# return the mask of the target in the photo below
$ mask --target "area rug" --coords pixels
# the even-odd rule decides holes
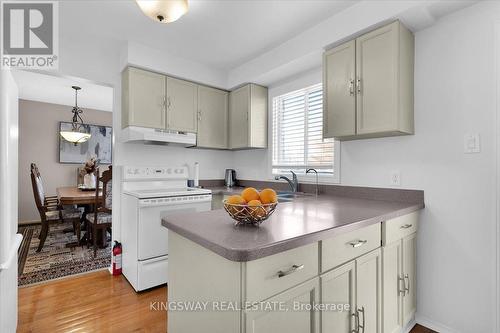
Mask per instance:
[[[96,257],[94,259],[92,247],[83,246],[79,246],[71,248],[66,247],[66,244],[78,240],[72,231],[64,232],[64,230],[72,230],[72,223],[68,222],[62,223],[58,222],[50,225],[50,229],[44,245],[41,252],[36,252],[39,242],[38,236],[41,230],[41,225],[27,226],[22,226],[18,229],[20,233],[26,233],[25,228],[32,228],[33,232],[28,248],[23,270],[19,273],[18,282],[19,287],[68,276],[88,272],[105,268],[110,266],[110,260],[111,246],[109,241],[107,248],[102,249],[98,248]]]

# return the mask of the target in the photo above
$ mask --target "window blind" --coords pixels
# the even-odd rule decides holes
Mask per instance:
[[[322,83],[310,87],[273,98],[273,146],[272,163],[273,173],[279,173],[292,170],[303,174],[309,168],[314,168],[319,172],[333,174],[334,168],[334,139],[322,139],[323,118],[322,107]]]

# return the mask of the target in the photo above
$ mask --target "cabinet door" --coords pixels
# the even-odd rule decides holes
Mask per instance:
[[[244,148],[248,147],[249,141],[249,123],[248,125],[250,106],[250,85],[247,85],[229,93],[229,111],[230,109],[229,118],[229,125],[230,123],[229,131],[230,135],[229,144],[230,148]]]
[[[413,317],[416,310],[416,251],[417,243],[416,233],[404,238],[402,242],[403,262],[403,271],[405,282],[406,292],[403,298],[403,328]]]
[[[169,77],[167,77],[167,129],[179,131],[196,132],[197,128],[197,103],[198,99],[197,92],[198,87],[196,84],[186,81]]]
[[[387,245],[382,248],[382,290],[383,294],[382,301],[383,306],[382,315],[382,331],[385,333],[393,333],[400,332],[402,325],[402,311],[401,313],[403,287],[402,278],[402,240],[397,240]]]
[[[134,68],[129,68],[124,72],[123,83],[123,90],[125,104],[124,107],[124,118],[122,122],[123,127],[131,126],[135,126],[155,128],[164,128],[165,124],[165,76],[158,74]]]
[[[208,148],[218,148],[223,149],[228,147],[228,92],[203,86],[198,86],[198,106],[199,112],[198,125],[197,146]]]
[[[366,34],[356,39],[356,46],[357,100],[356,104],[357,116],[357,134],[365,134],[396,130],[398,127],[398,112],[397,108],[398,96],[398,59],[399,55],[398,48],[398,22],[394,23]]]
[[[348,333],[355,329],[355,323],[352,314],[355,309],[355,262],[352,261],[321,276],[321,300],[322,304],[336,304],[341,306],[348,305],[341,311],[333,311],[329,310],[321,312],[321,324],[322,332],[331,332]]]
[[[319,331],[319,327],[318,312],[314,310],[313,305],[319,303],[319,279],[316,278],[292,288],[261,303],[264,307],[258,310],[252,309],[245,309],[244,314],[246,333],[275,333],[279,332],[294,333],[314,333]],[[298,309],[296,305],[301,305],[303,309]],[[265,306],[276,307],[272,309],[265,308]],[[282,304],[282,309],[278,307]],[[311,308],[306,309],[307,306]],[[287,311],[283,308],[287,308]]]
[[[268,128],[267,124],[268,114],[268,88],[254,84],[250,84],[250,101],[249,124],[249,147],[256,148],[267,148],[267,134]]]
[[[381,259],[380,248],[357,259],[356,260],[356,296],[357,300],[356,305],[356,309],[358,316],[360,325],[364,327],[361,331],[365,333],[381,333]]]
[[[326,52],[323,56],[323,137],[326,138],[354,135],[356,130],[355,115],[355,40],[353,40]]]

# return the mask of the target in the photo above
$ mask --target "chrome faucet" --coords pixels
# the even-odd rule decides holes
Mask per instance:
[[[275,175],[275,180],[278,180],[283,179],[286,181],[287,181],[290,186],[291,190],[293,193],[297,192],[298,188],[298,179],[296,173],[292,171],[290,171],[292,174],[292,179],[294,180],[291,180],[287,177],[282,175],[276,176]]]
[[[317,197],[319,193],[318,182],[318,173],[316,169],[312,168],[311,168],[306,171],[306,174],[310,172],[314,172],[316,175],[316,183],[315,194]]]

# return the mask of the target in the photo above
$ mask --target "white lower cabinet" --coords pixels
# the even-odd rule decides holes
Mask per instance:
[[[380,249],[377,249],[352,261],[321,276],[321,301],[327,309],[322,311],[321,320],[322,332],[328,332],[351,333],[349,332],[377,333],[381,332],[381,254]]]
[[[416,235],[418,214],[410,214],[398,220],[383,222],[388,225],[383,227],[383,238],[391,241],[382,247],[382,268],[383,294],[382,298],[383,318],[382,328],[384,333],[398,333],[402,331],[414,317],[416,309],[416,260],[417,240]],[[408,235],[408,231],[414,232]]]
[[[416,276],[416,235],[418,214],[411,214],[314,243],[247,262],[230,261],[172,231],[168,232],[169,256],[169,273],[168,302],[195,301],[228,302],[240,305],[235,310],[225,311],[215,308],[205,311],[169,311],[168,330],[175,333],[207,332],[226,333],[401,333],[414,316],[416,308],[415,280]]]
[[[405,293],[403,297],[402,309],[403,315],[403,327],[409,323],[414,316],[416,309],[416,239],[416,233],[406,237],[402,240],[403,258],[403,278],[405,289]]]
[[[355,260],[348,263],[321,276],[321,303],[328,304],[346,305],[345,311],[322,311],[321,316],[321,324],[322,332],[335,332],[344,333],[351,332],[355,327],[355,323],[352,318],[355,310],[355,289],[356,281]]]
[[[244,311],[246,333],[275,333],[279,332],[296,333],[314,333],[319,332],[319,313],[314,309],[314,305],[319,303],[319,280],[317,277],[313,279],[281,293],[261,303],[263,308],[256,310],[251,308]]]

